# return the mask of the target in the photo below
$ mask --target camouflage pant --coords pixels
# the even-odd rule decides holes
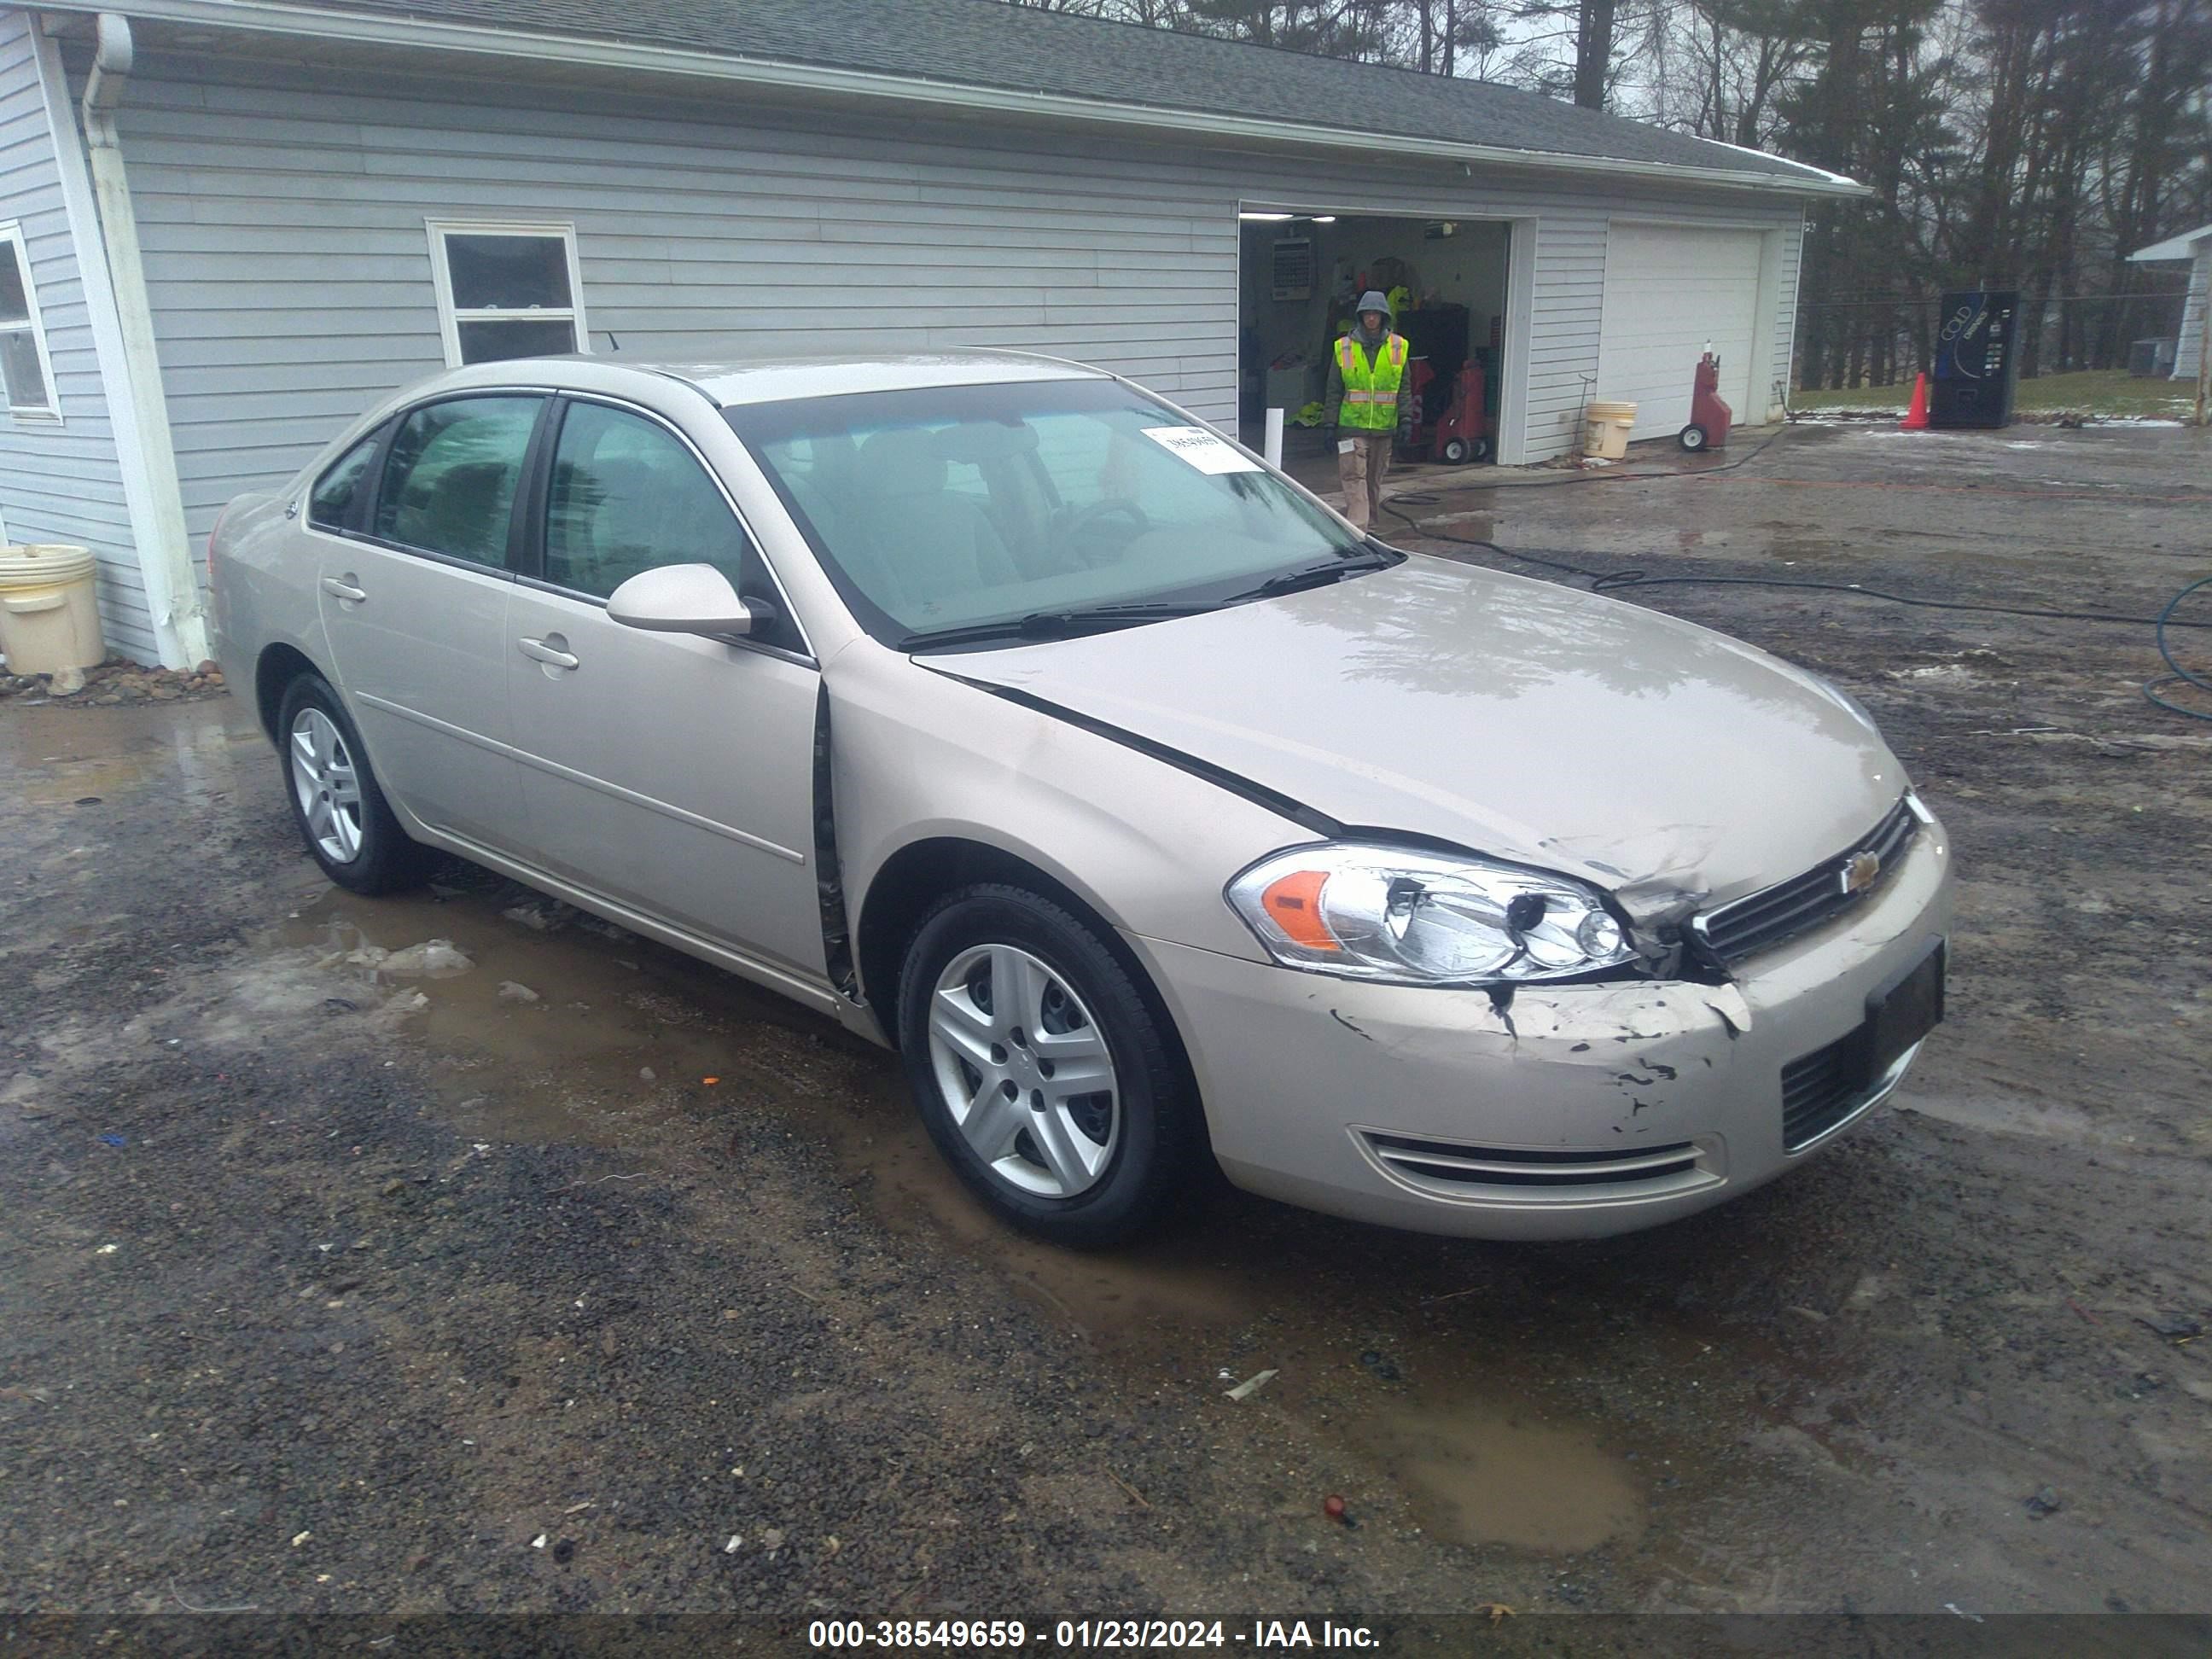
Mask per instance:
[[[1340,429],[1339,444],[1350,443],[1350,448],[1340,448],[1338,459],[1345,500],[1344,514],[1355,527],[1368,532],[1379,519],[1382,486],[1389,467],[1395,434],[1347,432]]]

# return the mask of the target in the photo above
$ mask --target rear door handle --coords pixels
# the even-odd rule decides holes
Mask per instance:
[[[364,589],[356,585],[356,578],[349,571],[343,578],[323,577],[319,585],[325,592],[343,601],[358,603],[364,601],[368,596]]]
[[[560,647],[566,643],[558,635],[543,640],[526,637],[518,640],[518,646],[522,653],[534,660],[562,670],[574,670],[580,666],[580,660],[576,656]]]

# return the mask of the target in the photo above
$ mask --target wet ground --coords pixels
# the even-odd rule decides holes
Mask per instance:
[[[1601,1245],[1513,1248],[1394,1236],[1230,1194],[1144,1250],[1079,1257],[1012,1238],[975,1210],[927,1148],[887,1058],[789,1004],[459,865],[417,897],[366,902],[331,890],[295,846],[269,748],[234,698],[183,707],[0,710],[0,1609],[752,1609],[781,1615],[1226,1611],[2203,1609],[2211,1579],[2210,1157],[2211,730],[2151,709],[2135,688],[2157,665],[2148,629],[1884,605],[1834,592],[1651,586],[1635,598],[1742,635],[1829,674],[1869,704],[1951,830],[1963,878],[1951,1013],[1895,1107],[1794,1177],[1689,1223]],[[1708,477],[1460,491],[1407,507],[1446,530],[1604,570],[1854,581],[1947,601],[2148,613],[2212,562],[2212,447],[2187,431],[1923,437],[1832,427],[1722,453]],[[469,965],[386,957],[435,939]]]

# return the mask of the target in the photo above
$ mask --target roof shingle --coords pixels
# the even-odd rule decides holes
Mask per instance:
[[[319,10],[408,17],[687,50],[726,56],[1180,111],[1278,121],[1583,158],[1689,167],[1796,185],[1826,176],[1778,158],[1699,139],[1514,88],[981,0],[630,0],[616,6],[601,0],[319,0]]]

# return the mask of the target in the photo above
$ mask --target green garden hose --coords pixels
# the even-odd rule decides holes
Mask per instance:
[[[2166,636],[2169,625],[2203,627],[2203,623],[2174,623],[2174,612],[2190,595],[2212,584],[2212,574],[2187,585],[2171,599],[2158,617],[2156,624],[2156,649],[2172,672],[2146,682],[2142,688],[2145,697],[2154,705],[2192,719],[2212,720],[2212,708],[2188,708],[2160,695],[2160,689],[2184,683],[2212,694],[2212,680],[2185,668],[2175,659]]]

